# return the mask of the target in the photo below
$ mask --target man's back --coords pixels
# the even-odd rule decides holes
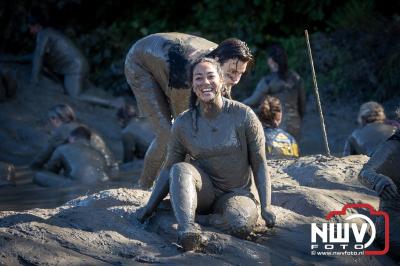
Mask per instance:
[[[77,142],[65,144],[57,148],[51,158],[48,164],[49,170],[58,171],[62,168],[64,169],[64,176],[83,183],[91,183],[108,180],[108,176],[106,172],[107,166],[104,157],[100,152],[89,145],[88,143],[77,141]]]
[[[37,55],[38,57],[43,56],[44,65],[49,67],[53,71],[59,74],[80,74],[88,72],[89,68],[88,62],[82,53],[72,41],[68,37],[61,33],[51,28],[45,28],[38,33],[37,40],[37,47],[35,53],[35,61],[39,60],[36,56]]]

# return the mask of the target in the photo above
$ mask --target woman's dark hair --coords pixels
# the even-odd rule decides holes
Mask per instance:
[[[201,63],[206,62],[210,63],[216,67],[217,72],[221,79],[223,79],[223,73],[219,62],[212,58],[206,57],[201,57],[192,63],[191,68],[190,66],[190,71],[189,75],[190,79],[189,81],[191,85],[191,93],[190,97],[189,108],[192,112],[192,123],[193,127],[197,132],[197,121],[198,111],[196,106],[197,104],[197,95],[194,93],[193,88],[193,73],[196,66]],[[224,90],[224,88],[223,87],[222,90],[222,94]]]
[[[279,44],[274,44],[269,48],[268,57],[272,58],[275,63],[277,63],[278,67],[278,75],[281,79],[286,80],[288,76],[288,59],[287,54],[284,48]]]
[[[69,105],[65,104],[59,104],[54,106],[49,110],[48,114],[49,118],[54,117],[58,118],[59,119],[64,123],[67,123],[72,122],[76,120],[75,112],[74,111]]]
[[[280,101],[278,98],[270,96],[266,96],[258,108],[258,114],[261,121],[265,125],[270,127],[275,128],[279,127],[279,124],[276,123],[276,119],[275,119],[277,114],[282,112],[282,109]]]
[[[78,139],[84,139],[88,141],[90,141],[92,133],[91,132],[87,127],[83,126],[79,126],[70,133],[70,136],[75,138]]]
[[[253,61],[253,56],[249,48],[246,43],[238,39],[234,38],[229,38],[220,43],[217,48],[210,52],[206,57],[217,59],[222,66],[225,62],[230,59],[239,59],[240,61],[252,63]]]

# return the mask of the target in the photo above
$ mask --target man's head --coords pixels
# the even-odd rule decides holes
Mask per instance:
[[[230,38],[220,43],[217,48],[212,51],[207,57],[211,57],[218,60],[224,73],[225,85],[229,88],[235,85],[239,82],[241,77],[244,73],[246,71],[247,65],[253,61],[253,57],[250,50],[245,42],[235,38]]]
[[[44,15],[39,9],[35,8],[31,11],[31,13],[27,19],[28,29],[29,27],[29,32],[34,36],[46,25],[47,21]]]
[[[362,126],[363,126],[369,123],[378,122],[383,122],[386,118],[383,106],[376,102],[372,101],[364,103],[360,107],[360,108],[358,116],[358,123]]]
[[[68,139],[69,143],[73,143],[77,141],[78,140],[90,141],[92,132],[86,127],[84,126],[80,126],[78,127],[70,133],[70,135]]]

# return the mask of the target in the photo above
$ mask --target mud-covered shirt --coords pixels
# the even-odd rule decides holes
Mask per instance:
[[[176,163],[184,161],[187,153],[193,160],[195,165],[202,169],[205,173],[209,175],[215,187],[225,192],[251,192],[252,178],[252,167],[258,164],[265,162],[265,140],[261,123],[250,108],[233,100],[223,99],[223,111],[212,122],[199,115],[196,120],[194,117],[194,110],[189,110],[181,114],[176,120],[172,128],[172,138],[168,147],[168,153],[165,167],[168,168]],[[197,131],[195,124],[197,124]]]
[[[257,108],[266,95],[274,96],[280,100],[282,105],[282,111],[283,115],[282,119],[281,128],[297,137],[299,136],[300,124],[305,112],[305,93],[301,79],[299,75],[293,71],[289,71],[287,80],[284,80],[279,77],[277,73],[273,73],[261,79],[252,95],[243,101],[247,105]]]
[[[369,156],[373,156],[372,155],[380,144],[381,144],[391,136],[393,135],[396,130],[395,126],[390,125],[380,122],[375,122],[364,125],[364,127],[354,130],[347,140],[346,139],[343,155],[344,156],[362,154]]]

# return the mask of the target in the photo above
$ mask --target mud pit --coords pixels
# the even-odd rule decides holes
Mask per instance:
[[[164,204],[147,224],[141,225],[136,221],[136,211],[148,198],[149,192],[127,188],[112,189],[75,199],[57,208],[51,209],[36,209],[20,212],[6,211],[0,212],[0,261],[6,265],[20,264],[24,265],[69,264],[133,264],[137,263],[186,264],[204,265],[205,264],[232,265],[261,263],[266,264],[290,263],[297,264],[318,263],[333,264],[390,265],[394,263],[387,257],[348,256],[320,257],[310,256],[310,223],[315,222],[322,222],[325,215],[332,210],[339,210],[346,203],[369,203],[377,207],[377,198],[357,183],[356,174],[368,157],[355,156],[342,159],[312,156],[293,161],[269,161],[273,187],[273,209],[277,216],[277,226],[271,230],[265,230],[260,219],[256,234],[248,240],[243,240],[220,233],[210,228],[203,228],[209,245],[202,253],[182,253],[176,243],[176,223],[168,204]]]
[[[149,222],[143,225],[136,221],[136,211],[148,198],[149,192],[133,189],[130,181],[106,184],[102,187],[90,188],[65,188],[61,190],[51,190],[37,187],[26,183],[16,187],[0,187],[0,265],[115,265],[158,264],[229,265],[278,264],[302,265],[306,264],[337,265],[393,265],[393,261],[389,257],[347,256],[310,256],[310,223],[325,221],[323,217],[332,210],[340,210],[345,203],[369,203],[377,208],[378,200],[374,194],[361,186],[356,179],[359,170],[368,158],[364,156],[355,156],[339,159],[318,155],[304,157],[294,161],[268,161],[273,191],[272,198],[273,210],[277,216],[277,226],[271,230],[266,230],[261,219],[255,234],[246,240],[238,239],[209,228],[203,227],[208,244],[203,253],[183,253],[176,243],[176,223],[168,203],[163,204]],[[62,94],[62,88],[50,80],[42,79],[40,87],[31,88],[27,84],[29,68],[18,71],[19,87],[16,98],[0,105],[0,160],[22,165],[29,162],[33,155],[47,139],[39,132],[46,130],[45,119],[47,110],[56,103],[67,102],[75,108],[79,119],[98,131],[120,160],[122,152],[118,125],[114,117],[115,111],[78,102]]]

